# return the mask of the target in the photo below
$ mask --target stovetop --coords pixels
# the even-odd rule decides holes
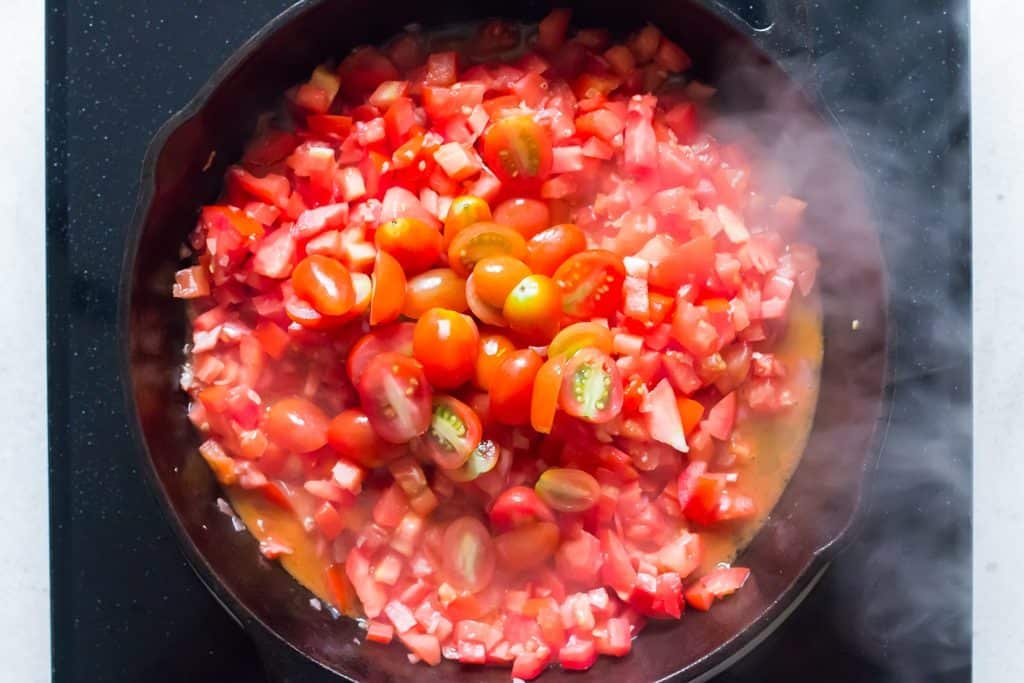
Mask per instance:
[[[962,681],[970,676],[970,258],[968,133],[965,2],[863,0],[805,4],[814,43],[811,62],[823,98],[846,131],[872,187],[890,268],[896,336],[893,355],[894,413],[861,532],[786,623],[718,681]],[[253,32],[287,5],[286,0],[47,0],[48,305],[53,649],[54,681],[189,681],[193,683],[267,680],[254,647],[189,569],[139,472],[125,424],[116,358],[115,304],[123,238],[131,216],[143,151],[158,126],[189,99],[212,71]],[[739,14],[767,26],[773,16],[759,3],[731,2]]]

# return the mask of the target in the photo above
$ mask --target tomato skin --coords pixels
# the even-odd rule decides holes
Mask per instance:
[[[443,308],[462,313],[468,310],[466,295],[466,280],[449,268],[439,268],[426,271],[412,278],[407,282],[402,315],[416,320],[432,308]]]
[[[559,402],[559,397],[565,365],[565,360],[557,355],[552,355],[539,370],[534,383],[531,400],[530,424],[537,433],[550,434],[553,425]]]
[[[563,309],[566,314],[576,318],[611,317],[619,308],[622,297],[622,287],[625,277],[625,269],[620,258],[611,252],[600,250],[589,250],[571,256],[556,271],[553,277],[563,294]]]
[[[503,202],[496,207],[494,213],[494,222],[513,228],[529,240],[537,234],[550,226],[551,213],[547,203],[536,199],[524,198],[512,198]]]
[[[579,351],[569,362],[564,372],[563,383],[560,394],[560,406],[567,414],[595,423],[601,423],[609,421],[621,412],[624,398],[623,382],[618,366],[608,355],[591,347]]]
[[[383,326],[363,336],[351,349],[347,361],[347,372],[350,379],[353,383],[357,383],[371,360],[380,354],[386,352],[396,352],[411,357],[413,353],[413,335],[415,324],[407,322],[400,322]]]
[[[341,455],[366,467],[377,467],[397,454],[393,446],[378,437],[365,413],[358,409],[349,409],[340,413],[330,421],[327,431],[327,443]]]
[[[483,153],[486,163],[499,179],[512,184],[538,182],[542,181],[550,175],[552,163],[552,140],[548,130],[534,121],[532,117],[527,115],[516,115],[502,118],[492,123],[484,133],[483,142]]]
[[[547,344],[557,332],[561,322],[562,298],[560,289],[551,278],[541,275],[529,275],[521,280],[509,293],[504,302],[502,313],[510,328],[534,344]]]
[[[424,433],[429,426],[431,417],[431,390],[421,365],[415,359],[391,351],[376,356],[369,362],[358,383],[358,389],[363,410],[378,436],[389,443],[399,444],[407,442]]]
[[[475,223],[492,221],[492,213],[488,203],[479,197],[468,195],[462,195],[453,199],[444,222],[443,237],[443,247],[446,251],[455,237],[461,232]]]
[[[497,374],[503,355],[510,351],[515,350],[515,345],[504,335],[493,333],[483,333],[480,338],[476,363],[474,381],[476,385],[485,391],[489,389]]]
[[[399,263],[405,273],[415,275],[430,268],[440,258],[442,247],[442,237],[439,231],[419,219],[406,217],[401,217],[385,223],[378,228],[375,237],[376,246],[391,254]]]
[[[526,242],[520,234],[510,228],[492,223],[483,222],[475,224],[459,233],[453,240],[448,250],[449,266],[461,276],[467,277],[472,273],[477,263],[484,258],[506,255],[522,261],[526,255]]]
[[[317,450],[327,444],[328,419],[321,409],[309,400],[299,397],[282,398],[271,405],[265,416],[263,427],[269,438],[287,450],[299,453],[308,453]]]
[[[473,377],[477,350],[479,342],[479,333],[475,323],[471,317],[447,309],[435,308],[428,311],[416,323],[413,335],[413,355],[422,364],[428,380],[436,387],[448,389],[458,387]]]
[[[506,299],[513,288],[531,273],[526,264],[519,260],[510,256],[497,256],[482,259],[477,262],[473,270],[474,279],[477,293],[484,302],[495,307],[500,307],[504,305]]]
[[[563,223],[543,230],[532,236],[527,244],[527,253],[526,262],[533,272],[549,276],[553,276],[558,268],[570,257],[586,250],[587,242],[584,234],[576,225],[569,223]]]
[[[395,320],[401,312],[405,298],[406,288],[406,278],[401,266],[397,260],[385,251],[381,250],[377,253],[372,279],[372,290],[370,308],[370,325],[377,325]]]
[[[493,419],[507,425],[525,425],[529,423],[534,380],[544,361],[537,353],[529,349],[507,352],[498,368],[497,376],[490,389],[490,411]]]
[[[339,316],[349,312],[355,301],[355,294],[348,269],[338,261],[325,256],[313,255],[305,258],[296,265],[292,273],[292,284],[296,295],[306,300],[320,313],[325,316]]]
[[[536,521],[551,522],[555,521],[554,512],[543,502],[532,488],[524,486],[514,486],[503,491],[494,502],[489,512],[489,518],[493,527],[498,531],[506,531]]]
[[[478,519],[466,516],[452,521],[445,529],[442,542],[442,569],[447,580],[456,588],[476,593],[486,587],[490,582],[495,570],[496,563],[493,543],[488,531]]]
[[[433,400],[433,412],[431,426],[423,438],[426,452],[440,468],[453,470],[462,466],[481,442],[482,428],[480,419],[469,406],[449,396],[435,396]]]

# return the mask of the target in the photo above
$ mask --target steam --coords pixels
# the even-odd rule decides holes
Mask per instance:
[[[969,262],[967,161],[966,2],[955,11],[935,2],[867,2],[868,7],[843,11],[841,39],[855,48],[839,52],[796,55],[783,64],[797,81],[821,89],[867,179],[871,210],[880,227],[889,270],[890,322],[899,328],[891,355],[894,409],[878,469],[872,473],[864,522],[851,545],[838,556],[819,590],[826,591],[830,624],[852,651],[869,660],[880,675],[846,671],[835,680],[898,681],[902,683],[966,679],[970,670],[971,565],[970,561],[971,457]],[[778,162],[776,181],[796,187],[830,182],[818,163],[829,141],[815,137],[787,108],[788,92],[774,93],[772,106],[742,109],[724,120],[722,135],[742,135],[743,130],[772,130],[774,135],[765,153]],[[862,246],[836,233],[822,249],[825,270],[830,259],[867,259]],[[820,8],[811,11],[812,23],[828,27],[829,19]],[[740,70],[727,76],[754,83],[760,75]],[[856,279],[838,296],[858,296]]]

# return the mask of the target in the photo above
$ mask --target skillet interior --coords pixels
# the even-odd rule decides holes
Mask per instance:
[[[278,566],[263,559],[250,535],[237,532],[215,506],[218,488],[195,449],[199,439],[185,418],[185,398],[176,383],[186,331],[183,305],[169,296],[169,284],[178,265],[178,248],[193,225],[199,207],[216,197],[225,167],[238,156],[259,112],[269,109],[287,86],[306,77],[314,65],[359,44],[380,42],[413,20],[428,25],[508,14],[508,5],[487,0],[469,6],[448,0],[432,4],[427,18],[421,4],[409,1],[323,0],[299,4],[277,19],[226,63],[183,114],[169,122],[153,142],[144,166],[140,201],[127,244],[121,288],[121,335],[127,403],[148,473],[194,567],[213,592],[246,627],[263,636],[271,633],[328,668],[360,681],[418,680],[426,683],[453,680],[460,667],[450,663],[434,668],[410,665],[399,646],[363,648],[352,641],[362,633],[350,619],[335,620],[309,607],[309,594]],[[636,0],[627,5],[601,0],[574,7],[574,21],[581,26],[607,26],[623,34],[650,20],[688,50],[705,79],[715,83],[734,110],[757,110],[767,101],[789,114],[759,121],[784,162],[800,168],[793,191],[810,202],[811,239],[819,247],[824,265],[819,276],[824,304],[825,352],[817,416],[804,459],[765,527],[740,558],[756,576],[746,589],[708,614],[692,614],[678,623],[648,626],[625,660],[601,658],[586,675],[550,671],[544,679],[655,681],[680,672],[686,679],[713,671],[775,620],[825,564],[827,552],[850,526],[859,503],[864,476],[874,461],[876,427],[884,409],[886,335],[884,269],[877,236],[870,221],[858,174],[828,124],[736,23],[698,4],[681,0]],[[465,669],[472,681],[508,681],[507,669]],[[531,2],[521,6],[515,19],[537,20],[550,6]],[[216,152],[212,166],[202,170],[212,152]]]

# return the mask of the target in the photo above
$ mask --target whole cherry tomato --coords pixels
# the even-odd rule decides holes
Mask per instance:
[[[295,396],[281,399],[272,404],[266,414],[263,427],[269,438],[283,448],[296,453],[307,453],[317,450],[327,444],[328,418],[318,406],[305,398]]]
[[[340,413],[330,421],[327,431],[327,443],[341,455],[366,467],[377,467],[398,455],[396,447],[380,438],[374,430],[366,413],[359,409],[348,409]]]
[[[509,352],[505,354],[490,388],[490,415],[496,421],[510,425],[529,425],[533,387],[535,378],[544,360],[535,352],[528,349]]]
[[[410,279],[407,284],[402,314],[410,318],[417,319],[432,308],[444,308],[464,313],[468,308],[466,297],[466,280],[449,268],[439,268],[426,271]]]
[[[475,322],[469,316],[446,309],[434,308],[424,314],[415,325],[413,336],[413,355],[423,366],[427,378],[436,388],[456,388],[473,377],[479,339],[479,335]]]
[[[587,241],[583,232],[575,224],[566,223],[550,227],[532,236],[527,243],[527,253],[526,262],[533,272],[550,276],[554,274],[558,267],[570,257],[585,250],[587,246]]]
[[[521,280],[508,294],[503,307],[503,316],[512,330],[516,331],[533,344],[546,344],[554,337],[560,326],[562,310],[562,293],[551,278],[543,275],[529,275]]]
[[[526,239],[530,239],[535,235],[550,226],[550,209],[546,203],[537,199],[523,198],[511,198],[498,205],[494,212],[494,221],[499,224],[508,226],[520,232]]]
[[[531,273],[527,265],[518,259],[505,255],[481,259],[477,262],[473,271],[476,292],[485,303],[495,307],[503,307],[506,299],[515,286]]]
[[[485,333],[481,335],[475,370],[475,383],[481,388],[487,391],[496,377],[503,355],[510,351],[515,350],[515,345],[504,335],[493,333]]]
[[[339,316],[348,312],[356,301],[350,273],[347,268],[338,261],[323,255],[314,255],[304,258],[292,271],[292,286],[296,295],[307,301],[320,313],[326,316]]]
[[[406,274],[415,275],[429,268],[439,259],[442,249],[442,237],[440,232],[423,221],[414,218],[402,217],[383,224],[376,231],[375,240],[376,246],[391,254],[400,264]]]

